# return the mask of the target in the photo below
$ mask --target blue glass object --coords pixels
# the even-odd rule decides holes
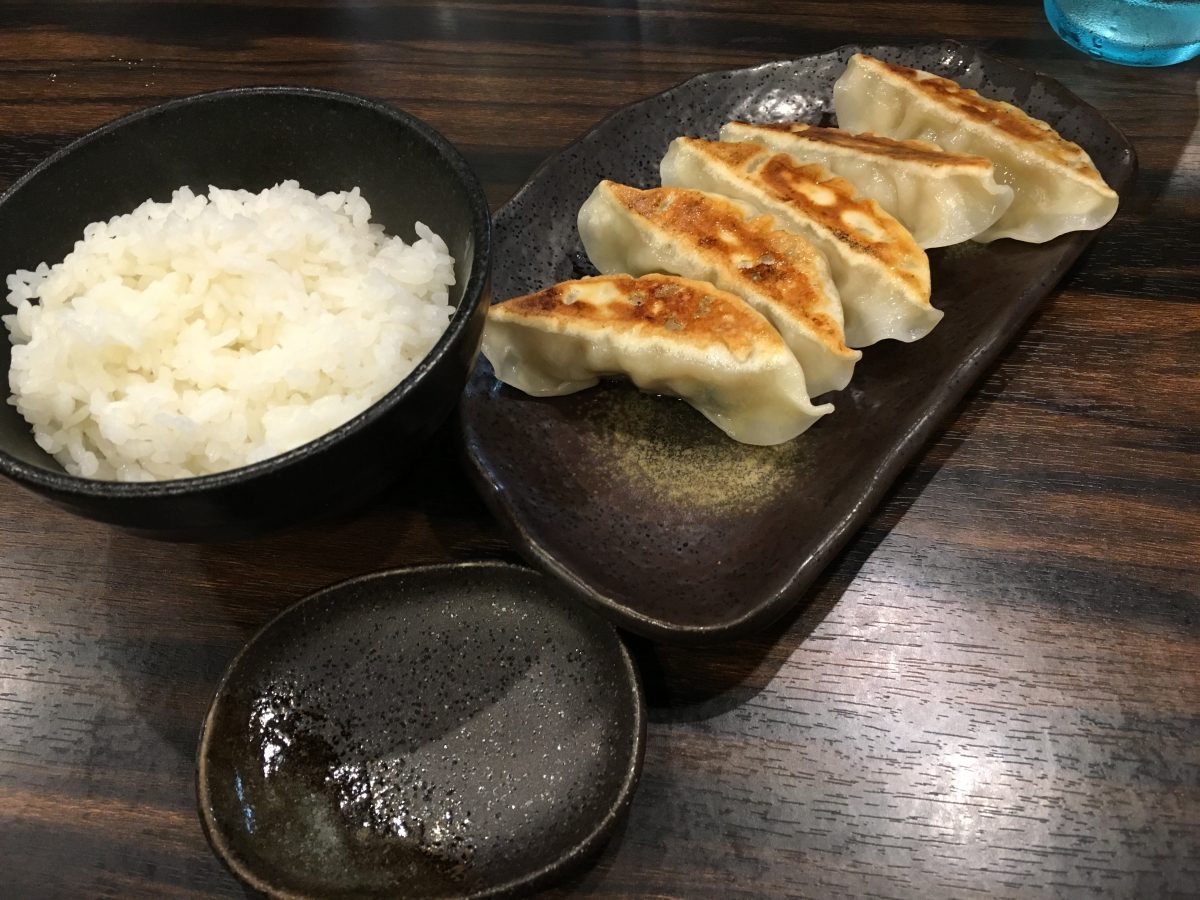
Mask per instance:
[[[1200,55],[1200,0],[1044,0],[1046,17],[1054,30],[1067,43],[1088,54],[1107,61],[1132,66],[1163,66],[1178,63]]]

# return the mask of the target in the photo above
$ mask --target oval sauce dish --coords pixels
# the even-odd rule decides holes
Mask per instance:
[[[554,582],[528,569],[500,563],[471,563],[395,570],[360,577],[319,591],[286,610],[254,637],[228,667],[199,737],[197,780],[200,818],[216,855],[248,886],[275,897],[378,896],[431,897],[512,895],[540,887],[590,858],[622,819],[639,777],[645,742],[644,700],[634,664],[614,629],[584,605],[561,599]]]

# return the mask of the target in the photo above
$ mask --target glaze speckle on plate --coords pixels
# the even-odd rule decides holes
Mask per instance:
[[[265,628],[233,662],[211,708],[201,739],[198,772],[201,817],[214,849],[238,876],[256,888],[278,896],[372,895],[418,897],[493,896],[540,884],[599,847],[627,805],[640,769],[644,732],[641,693],[631,661],[614,631],[589,610],[561,600],[544,577],[526,569],[498,564],[471,564],[379,573],[331,587],[297,604]]]
[[[727,638],[762,627],[794,605],[877,504],[893,481],[1001,352],[1096,234],[1079,231],[1040,245],[1006,240],[931,250],[932,305],[946,314],[930,335],[911,346],[888,341],[866,348],[848,389],[828,396],[837,409],[792,443],[779,448],[748,447],[731,441],[681,401],[644,396],[625,383],[561,397],[536,400],[497,383],[486,359],[480,359],[459,408],[473,480],[525,555],[623,626],[659,640],[700,642]],[[643,187],[657,184],[659,161],[676,135],[714,138],[725,121],[832,123],[832,86],[853,53],[861,52],[949,77],[986,95],[1015,103],[1085,147],[1112,188],[1123,193],[1135,170],[1133,150],[1121,134],[1096,111],[1055,82],[954,42],[903,48],[847,46],[825,54],[735,71],[706,74],[616,112],[543,165],[495,218],[497,248],[492,297],[504,300],[590,273],[574,223],[580,206],[601,178]]]

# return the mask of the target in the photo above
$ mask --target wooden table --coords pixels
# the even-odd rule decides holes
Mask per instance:
[[[465,150],[498,206],[542,160],[611,110],[701,72],[826,50],[844,43],[957,38],[1053,75],[1106,114],[1134,140],[1142,168],[1132,197],[1028,328],[968,399],[794,614],[763,636],[701,651],[635,643],[651,706],[646,769],[629,818],[595,866],[563,885],[562,895],[894,897],[1047,896],[1183,896],[1200,894],[1200,272],[1200,61],[1164,70],[1130,70],[1085,59],[1056,40],[1037,3],[907,2],[505,3],[129,2],[7,2],[0,11],[0,182],[5,186],[54,149],[115,116],[178,95],[242,84],[287,83],[337,88],[381,98],[425,118]],[[442,479],[395,490],[352,519],[230,545],[157,544],[68,516],[5,481],[0,497],[0,896],[242,896],[241,888],[208,851],[194,808],[193,770],[196,733],[219,675],[239,646],[274,613],[317,587],[355,574],[403,564],[517,556],[451,462],[435,462]]]

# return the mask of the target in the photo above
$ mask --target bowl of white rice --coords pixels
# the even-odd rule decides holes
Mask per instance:
[[[460,154],[432,128],[406,113],[360,97],[307,88],[244,88],[183,98],[126,117],[92,132],[41,163],[0,197],[0,272],[5,280],[0,308],[0,356],[10,392],[0,408],[0,473],[74,512],[156,537],[180,540],[226,540],[352,508],[404,475],[423,443],[450,415],[478,351],[486,300],[491,236],[487,205],[478,181]]]

